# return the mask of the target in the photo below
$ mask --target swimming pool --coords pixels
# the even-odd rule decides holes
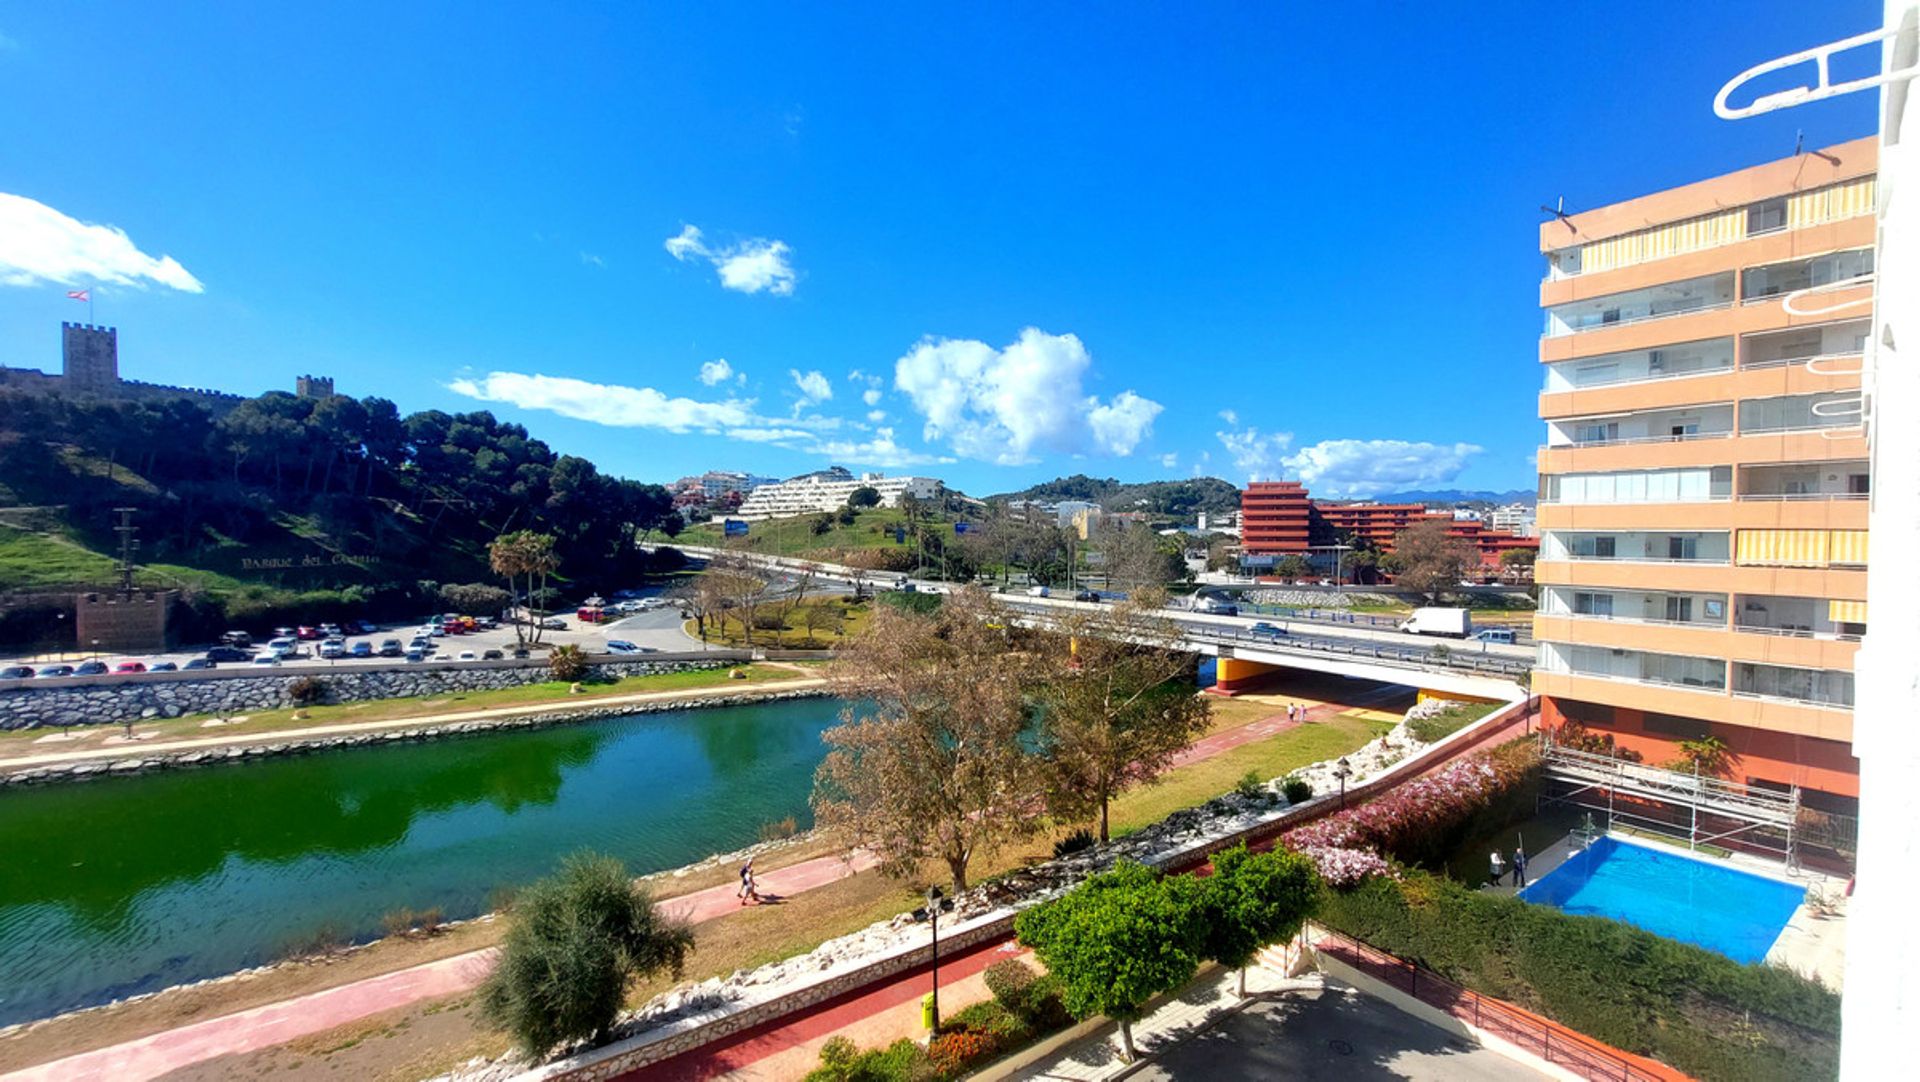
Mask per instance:
[[[1601,838],[1519,893],[1525,901],[1554,906],[1572,914],[1602,916],[1627,922],[1653,933],[1701,946],[1746,964],[1762,960],[1805,896],[1804,887],[1609,837]]]

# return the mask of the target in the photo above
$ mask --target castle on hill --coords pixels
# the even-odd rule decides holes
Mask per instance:
[[[0,366],[0,391],[97,397],[141,401],[159,401],[185,398],[197,401],[219,416],[246,400],[246,396],[200,388],[192,388],[123,379],[119,371],[117,328],[78,323],[62,322],[62,371],[56,375],[33,369]],[[296,380],[294,393],[303,398],[326,398],[335,394],[332,377],[300,376]]]

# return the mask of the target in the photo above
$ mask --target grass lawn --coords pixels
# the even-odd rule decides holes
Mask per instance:
[[[838,636],[832,628],[819,627],[809,636],[802,614],[802,606],[796,605],[788,615],[783,630],[777,631],[755,628],[751,642],[754,646],[798,649],[829,649],[863,631],[871,618],[871,602],[855,602],[846,596],[813,597],[807,604],[832,604],[840,609],[843,623]],[[713,617],[707,620],[707,641],[730,646],[747,646],[742,620],[730,614],[717,622]],[[688,635],[698,638],[699,634],[695,621],[687,621],[684,628]],[[770,605],[762,611],[774,611]]]
[[[751,522],[745,540],[724,537],[720,527],[709,522],[684,531],[676,540],[689,544],[717,547],[739,547],[751,552],[768,555],[795,556],[815,550],[879,548],[912,552],[912,544],[900,545],[894,539],[892,529],[904,523],[904,514],[897,509],[871,508],[858,511],[852,524],[843,526],[835,519],[824,533],[814,533],[813,526],[819,516],[815,514]]]
[[[570,694],[566,683],[550,681],[513,688],[416,698],[372,700],[310,707],[305,719],[295,720],[291,708],[245,714],[248,720],[210,727],[204,724],[215,716],[204,714],[139,722],[136,733],[158,732],[153,741],[207,737],[256,737],[279,731],[328,725],[402,721],[428,715],[540,704],[571,705],[609,696],[755,684],[800,679],[812,674],[772,666],[736,665],[744,678],[731,679],[727,668],[624,677],[616,681],[583,684],[581,695]],[[33,743],[49,734],[45,729],[0,732],[0,758],[90,748],[123,731],[119,725],[99,725],[73,729],[82,739],[43,745]]]

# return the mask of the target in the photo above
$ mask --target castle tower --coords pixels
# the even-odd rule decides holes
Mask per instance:
[[[305,399],[323,399],[335,396],[333,377],[303,375],[296,378],[296,396]]]
[[[63,322],[63,374],[65,386],[71,391],[111,394],[117,390],[119,382],[117,354],[117,330],[113,328]]]

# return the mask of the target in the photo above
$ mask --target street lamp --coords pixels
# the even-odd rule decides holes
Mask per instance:
[[[1344,809],[1345,803],[1345,792],[1346,782],[1353,772],[1347,758],[1343,757],[1337,761],[1334,773],[1339,782],[1340,808]]]
[[[938,1034],[940,1022],[938,999],[938,930],[937,921],[943,895],[937,884],[928,888],[926,896],[926,911],[932,934],[931,952],[932,964],[932,984],[929,1032]]]

